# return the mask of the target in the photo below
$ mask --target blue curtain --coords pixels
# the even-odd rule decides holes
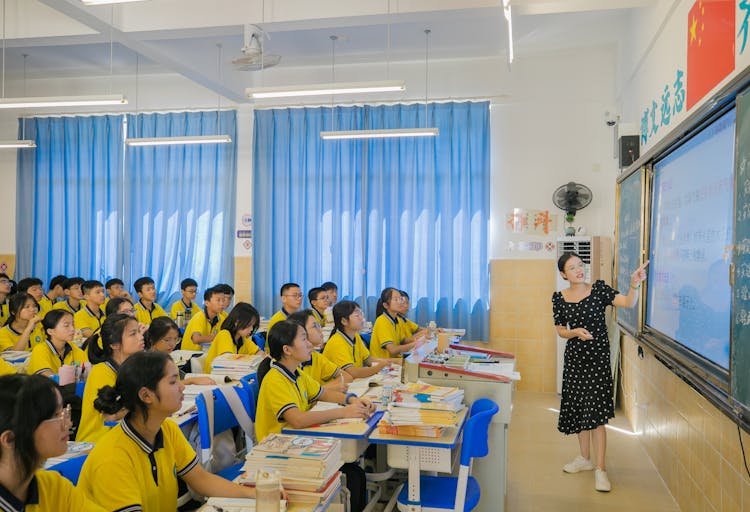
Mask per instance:
[[[35,150],[23,149],[18,151],[17,164],[16,249],[16,275],[22,277],[37,276],[47,283],[52,276],[62,273],[67,275],[101,279],[119,274],[122,263],[122,246],[121,225],[123,208],[121,193],[123,141],[121,114],[100,116],[42,117],[19,120],[19,136],[34,140],[38,146]]]
[[[237,146],[236,111],[224,111],[164,113],[127,115],[127,137],[147,137],[228,134],[233,141],[228,144],[127,147],[125,162],[125,208],[129,213],[124,220],[124,238],[127,242],[123,254],[126,284],[142,276],[151,276],[156,282],[159,301],[164,307],[178,296],[180,281],[188,276],[196,279],[201,290],[220,282],[232,283],[234,279],[234,233],[237,172]]]
[[[489,282],[488,241],[490,164],[488,102],[418,105],[338,107],[333,111],[336,122],[332,123],[330,108],[258,110],[255,116],[254,174],[255,236],[255,301],[266,316],[279,306],[277,288],[289,279],[308,289],[330,279],[339,285],[340,296],[353,298],[365,306],[367,318],[374,319],[374,305],[382,288],[391,285],[409,292],[415,309],[411,315],[421,324],[435,319],[439,325],[466,328],[469,339],[488,339]],[[326,129],[410,128],[428,125],[439,127],[440,135],[435,138],[411,138],[359,141],[322,141],[319,136],[321,125]]]

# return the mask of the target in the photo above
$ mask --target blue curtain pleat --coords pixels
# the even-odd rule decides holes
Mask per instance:
[[[435,319],[439,325],[465,328],[470,339],[488,339],[489,295],[488,241],[490,165],[488,102],[415,105],[256,110],[254,131],[255,301],[264,316],[279,308],[278,287],[286,281],[296,281],[306,290],[328,279],[339,284],[339,296],[358,300],[369,318],[373,320],[375,304],[382,288],[392,286],[409,291],[414,309],[412,315],[421,325]],[[338,130],[423,127],[438,126],[441,135],[434,138],[379,139],[363,141],[321,141],[319,130]]]

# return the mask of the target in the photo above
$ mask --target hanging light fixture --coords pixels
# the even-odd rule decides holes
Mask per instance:
[[[16,149],[37,148],[36,144],[34,140],[25,139],[25,120],[21,118],[21,123],[22,131],[21,140],[14,140],[0,141],[0,149]],[[24,94],[26,87],[26,60],[29,55],[25,54],[23,56],[24,61],[23,76],[23,80]],[[5,50],[3,45],[3,88],[4,86]]]
[[[317,84],[289,86],[250,88],[246,89],[247,96],[252,99],[266,99],[296,97],[302,97],[336,95],[358,94],[392,92],[398,92],[406,90],[404,81],[375,81],[373,82],[365,82]]]
[[[512,25],[511,0],[503,0],[503,8],[504,16],[506,20],[508,36],[508,52],[507,56],[509,65],[513,62],[514,58],[513,38]]]

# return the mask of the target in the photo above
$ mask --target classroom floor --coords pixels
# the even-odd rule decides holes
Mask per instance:
[[[618,410],[608,429],[607,472],[612,485],[612,492],[600,493],[594,490],[593,472],[588,471],[575,474],[565,474],[561,467],[579,454],[576,436],[565,436],[556,430],[560,396],[553,393],[515,392],[513,410],[509,434],[508,482],[507,512],[587,512],[592,511],[623,512],[636,510],[640,512],[679,512],[679,508],[623,415]]]

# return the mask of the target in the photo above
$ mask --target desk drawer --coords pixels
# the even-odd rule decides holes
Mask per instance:
[[[448,473],[452,473],[452,449],[446,448],[420,447],[420,469],[424,471],[434,471]],[[388,444],[387,451],[388,465],[393,468],[407,469],[409,467],[408,460],[408,450],[413,450],[418,448],[401,445],[396,445]]]

